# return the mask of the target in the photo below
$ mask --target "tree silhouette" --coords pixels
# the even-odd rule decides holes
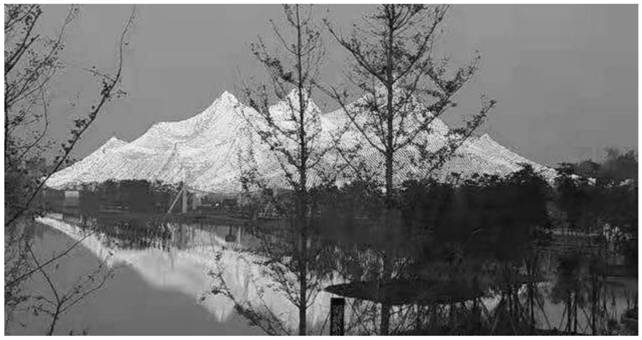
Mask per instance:
[[[269,236],[261,237],[262,243],[255,251],[267,259],[264,265],[269,275],[277,281],[288,300],[299,309],[298,334],[307,334],[307,322],[306,311],[322,287],[310,265],[319,266],[318,249],[314,249],[310,239],[312,207],[309,191],[310,186],[319,184],[324,175],[319,169],[323,166],[324,157],[331,148],[323,139],[319,118],[320,111],[311,100],[324,52],[320,34],[314,25],[311,7],[306,10],[297,5],[282,5],[287,28],[284,32],[272,21],[273,31],[283,53],[272,53],[261,38],[251,45],[252,53],[265,69],[271,85],[242,85],[244,98],[253,111],[244,111],[244,117],[261,142],[268,146],[272,158],[276,160],[287,185],[293,195],[274,195],[274,191],[263,183],[260,171],[253,159],[244,159],[242,181],[244,189],[257,188],[268,196],[267,202],[273,205],[286,219],[281,242]],[[246,306],[244,314],[256,324],[262,325],[267,318],[261,319],[257,313]],[[275,106],[270,105],[272,97],[281,101]],[[268,327],[264,325],[264,329],[283,330],[283,327]],[[253,158],[253,150],[248,150],[249,158]]]
[[[376,171],[382,168],[386,191],[387,211],[394,207],[394,190],[395,166],[401,157],[423,170],[426,176],[441,166],[481,123],[486,115],[494,105],[496,101],[483,98],[481,110],[468,120],[463,128],[449,130],[447,141],[436,149],[430,146],[426,135],[433,132],[433,122],[449,109],[456,106],[454,97],[476,72],[479,60],[478,56],[468,65],[453,70],[449,68],[448,59],[438,59],[433,52],[448,6],[441,6],[385,4],[378,6],[373,14],[365,16],[362,25],[355,27],[351,35],[343,36],[326,20],[326,24],[333,38],[350,54],[353,66],[348,74],[348,80],[362,97],[352,104],[348,104],[349,92],[332,87],[326,88],[326,93],[336,100],[354,128],[358,131],[375,155],[369,153],[367,157],[377,157],[384,164],[368,167]],[[372,162],[372,159],[361,159],[355,154],[363,148],[357,145],[339,151],[355,171],[363,168],[362,162]],[[381,334],[388,334],[389,306],[382,306]],[[382,277],[385,281],[390,275],[390,260],[384,257]],[[411,154],[410,149],[417,150],[416,155]],[[389,226],[391,221],[383,224]]]
[[[59,57],[65,46],[65,32],[78,13],[78,6],[71,6],[57,34],[52,38],[43,32],[39,32],[40,21],[43,11],[40,5],[24,4],[10,4],[5,6],[5,90],[4,94],[5,130],[4,158],[5,163],[5,292],[6,306],[13,308],[30,298],[29,294],[21,291],[22,283],[34,274],[55,263],[57,259],[68,254],[77,243],[53,256],[33,264],[35,257],[30,256],[31,242],[30,231],[33,218],[42,212],[41,205],[36,205],[47,180],[57,171],[69,163],[71,153],[77,143],[109,102],[125,93],[118,88],[123,73],[124,50],[127,44],[127,35],[133,23],[135,15],[133,10],[126,22],[119,38],[116,64],[112,72],[101,72],[94,67],[87,69],[98,81],[100,88],[93,105],[84,109],[85,114],[73,120],[74,126],[70,131],[70,138],[60,144],[60,149],[55,148],[53,142],[45,139],[49,126],[49,96],[52,80],[65,65]],[[45,151],[53,151],[53,164],[47,165],[43,155]],[[9,315],[11,310],[4,309]]]

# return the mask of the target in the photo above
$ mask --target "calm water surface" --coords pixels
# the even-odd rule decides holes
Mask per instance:
[[[62,316],[56,327],[56,334],[82,333],[95,334],[147,334],[256,335],[263,334],[262,330],[249,324],[244,318],[236,313],[231,302],[227,298],[211,294],[213,279],[207,274],[215,268],[223,268],[224,278],[237,299],[267,306],[290,328],[295,329],[298,322],[298,310],[280,293],[273,290],[273,285],[250,256],[240,250],[252,245],[253,239],[239,227],[222,225],[218,226],[199,224],[168,224],[168,231],[171,236],[164,241],[152,241],[144,245],[133,246],[124,241],[99,233],[90,235],[55,267],[47,267],[54,281],[61,290],[69,289],[77,280],[93,270],[102,261],[115,270],[115,274],[104,287],[75,306]],[[65,222],[53,215],[39,219],[35,246],[39,257],[45,259],[59,252],[83,237],[87,232],[73,223]],[[12,334],[43,334],[48,326],[49,318],[29,313],[18,313],[15,319],[21,321],[24,326],[16,322],[9,323],[6,332]],[[327,332],[330,294],[321,291],[308,311],[309,327],[316,332]],[[616,314],[626,308],[626,295],[637,291],[637,280],[618,281],[619,290],[614,299]],[[552,320],[559,320],[564,307],[547,301],[544,307],[551,327],[559,327]],[[30,289],[46,296],[51,295],[41,275],[35,275],[29,282]],[[491,308],[497,303],[497,299],[487,298],[484,303]],[[339,279],[331,279],[327,284],[344,282]],[[540,323],[547,324],[546,320],[541,316]],[[220,258],[216,259],[215,253],[221,253]]]
[[[77,333],[106,334],[263,334],[261,330],[249,325],[247,321],[234,312],[232,304],[224,299],[207,293],[211,290],[212,280],[208,273],[214,266],[213,248],[220,250],[219,243],[226,244],[218,234],[227,233],[230,228],[222,226],[207,232],[193,228],[185,228],[181,235],[174,238],[176,242],[171,246],[136,249],[118,246],[119,240],[111,239],[102,234],[95,234],[87,238],[68,255],[58,262],[60,266],[48,268],[55,283],[61,287],[70,288],[75,281],[93,270],[104,259],[110,268],[115,268],[115,276],[107,281],[105,286],[63,315],[56,328],[59,334]],[[36,227],[40,229],[34,246],[40,258],[46,258],[63,250],[85,235],[84,231],[72,224],[44,217]],[[29,326],[23,327],[15,323],[9,324],[8,333],[17,334],[43,334],[47,328],[49,319],[29,313],[23,313],[15,317]],[[240,284],[234,288],[250,296],[252,277],[241,275],[250,272],[246,266],[230,266],[236,279],[227,281]],[[33,290],[46,296],[52,296],[40,275],[35,275],[29,284]]]

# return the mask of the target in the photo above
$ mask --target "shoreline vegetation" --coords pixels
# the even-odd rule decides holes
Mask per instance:
[[[198,222],[194,223],[186,222],[169,222],[164,224],[174,231],[173,236],[165,236],[168,243],[163,243],[163,241],[155,242],[156,246],[149,245],[152,243],[147,243],[143,245],[135,245],[122,241],[127,239],[136,240],[141,238],[128,235],[121,234],[115,235],[110,232],[100,237],[106,245],[110,244],[114,245],[118,244],[114,251],[117,253],[119,248],[124,250],[129,249],[140,249],[143,251],[149,247],[153,248],[158,247],[162,247],[162,251],[165,252],[170,251],[170,252],[182,250],[183,251],[189,251],[191,248],[189,239],[187,242],[181,235],[175,233],[180,230],[187,235],[194,235],[194,231],[189,230],[198,230],[205,235],[207,235],[215,230],[214,228],[219,228],[213,225],[209,226],[210,224]],[[550,329],[546,329],[546,323],[544,320],[543,311],[536,309],[536,319],[543,324],[535,330],[526,329],[521,332],[511,332],[503,333],[501,329],[497,328],[492,332],[488,330],[484,331],[479,328],[476,329],[476,333],[471,334],[556,334],[560,335],[567,334],[573,334],[573,332],[566,332],[563,328],[555,327],[551,327]],[[470,334],[474,331],[470,328],[467,331],[463,328],[456,330],[445,328],[434,329],[416,328],[417,326],[415,322],[395,330],[394,334],[463,334],[461,333]],[[114,229],[114,225],[110,223],[100,227],[97,227],[96,220],[91,219],[89,220],[95,222],[88,222],[87,227],[76,227],[80,233],[78,237],[84,233],[80,230],[103,232]],[[376,332],[376,330],[371,329],[367,330],[369,326],[362,329],[360,327],[353,323],[346,334],[371,334],[372,331]],[[80,225],[81,219],[70,215],[62,216],[64,215],[58,215],[54,216],[51,216],[61,221],[63,220],[72,225]],[[590,330],[587,326],[585,317],[581,317],[579,322],[581,331],[576,332],[579,334],[590,334]],[[222,241],[223,239],[231,245],[239,239],[226,238],[231,233],[224,231],[218,232]],[[544,286],[538,285],[537,291],[541,292],[543,294],[550,294],[550,288],[553,282],[550,282]],[[467,320],[469,316],[461,311],[457,314],[456,319],[460,322]],[[247,246],[252,243],[246,243],[245,239],[251,237],[249,231],[243,231],[243,243]],[[411,293],[422,288],[428,288],[423,285],[420,285],[411,291],[407,291],[400,286],[400,289],[407,292],[403,294]],[[437,323],[442,317],[447,317],[448,312],[440,317],[434,316],[433,323]],[[203,244],[199,237],[192,236],[190,237],[197,237],[191,242],[195,242],[194,245],[199,244]],[[525,299],[524,292],[525,294],[523,287],[520,296],[520,300],[522,301]],[[557,311],[547,317],[550,318],[556,315],[560,317],[560,311]],[[370,303],[367,299],[360,301],[362,306]],[[351,294],[347,294],[351,307],[357,308],[350,303],[357,300],[352,300],[349,296]],[[242,256],[247,259],[250,259],[250,255],[241,253],[242,254],[238,256]],[[549,320],[551,325],[557,325],[557,320]],[[122,240],[115,243],[112,241],[106,242],[112,237],[116,240]],[[550,302],[550,296],[545,296],[545,300],[548,305]],[[489,306],[497,308],[497,303],[496,301]],[[617,333],[627,332],[624,327]],[[175,250],[169,250],[176,246],[180,247]],[[226,227],[222,226],[221,228],[235,228],[232,226]],[[211,237],[212,236],[207,236],[203,239],[206,240]],[[618,309],[619,311],[623,306],[618,305]],[[481,314],[487,317],[486,311]],[[210,257],[208,261],[216,261]],[[361,249],[356,252],[362,252],[365,250]],[[251,230],[251,227],[247,227],[247,230]],[[625,303],[622,300],[618,304]],[[109,234],[113,235],[106,239]],[[611,278],[608,280],[613,280],[616,278]],[[416,305],[411,303],[411,307]],[[547,313],[552,313],[549,309]],[[618,324],[622,320],[617,320]],[[609,308],[614,308],[610,306],[610,301],[609,304]],[[324,296],[324,299],[330,299]],[[354,310],[350,309],[350,311],[355,312]],[[394,321],[393,324],[398,326]],[[207,240],[204,244],[208,244]],[[448,320],[448,318],[440,320]],[[213,262],[215,267],[216,262]],[[237,233],[235,230],[233,234]],[[204,251],[202,248],[200,252]],[[407,311],[406,311],[406,313],[412,313]],[[553,328],[559,329],[557,331]],[[540,329],[543,325],[544,328]],[[147,235],[151,235],[148,232]],[[150,238],[154,240],[154,237]],[[242,247],[244,245],[238,245]],[[239,246],[235,246],[235,249]],[[254,263],[252,260],[250,263]],[[372,314],[372,311],[368,312]],[[496,292],[495,294],[500,294]],[[142,246],[142,248],[138,247]]]
[[[82,67],[95,84],[86,88],[93,98],[60,98],[75,115],[66,134],[50,135],[51,99],[57,92],[56,76],[66,65],[61,56],[70,43],[66,31],[82,11],[73,5],[55,32],[42,32],[43,5],[11,4],[5,7],[5,334],[12,326],[29,328],[33,318],[42,320],[42,333],[50,335],[72,332],[63,321],[79,312],[77,308],[104,291],[122,297],[123,291],[108,291],[111,283],[120,283],[116,264],[130,263],[130,272],[161,288],[180,289],[209,313],[231,315],[268,335],[311,334],[333,332],[362,335],[417,334],[565,334],[637,334],[637,287],[631,292],[617,281],[623,277],[638,281],[637,153],[608,149],[604,160],[561,164],[542,173],[541,166],[511,152],[486,136],[474,137],[498,102],[482,93],[472,108],[457,104],[460,92],[477,76],[482,57],[478,50],[467,63],[455,63],[441,43],[451,5],[385,4],[374,7],[344,33],[330,18],[316,18],[313,6],[283,4],[283,22],[273,25],[271,41],[259,36],[248,51],[262,67],[262,78],[249,77],[240,81],[242,101],[225,92],[215,103],[225,112],[239,110],[242,116],[228,116],[222,132],[203,127],[203,117],[216,124],[207,114],[174,124],[176,134],[156,125],[148,141],[153,152],[127,165],[133,173],[142,169],[153,179],[85,183],[70,175],[76,187],[56,191],[46,186],[56,173],[97,175],[105,163],[115,166],[93,178],[112,178],[123,173],[116,153],[103,152],[109,147],[126,147],[125,142],[113,139],[87,158],[103,161],[74,167],[71,155],[109,103],[127,94],[122,86],[130,54],[129,35],[137,23],[135,5],[124,21],[116,39],[115,57],[110,68]],[[177,146],[187,132],[198,132],[196,157],[215,156],[200,164],[200,184],[218,180],[240,189],[236,195],[218,195],[190,187],[191,161],[180,157]],[[327,84],[321,78],[327,43],[345,53],[343,81]],[[320,110],[310,99],[320,93],[341,108],[331,114],[335,120],[321,122]],[[37,243],[50,238],[39,220],[72,237],[72,242]],[[339,298],[347,316],[344,320],[329,319],[330,297]],[[251,137],[241,150],[214,151],[214,145],[234,146],[240,133]],[[66,275],[59,269],[65,259],[80,266]],[[458,126],[446,126],[440,118],[461,116]],[[463,147],[469,152],[457,159],[453,168],[447,166]],[[73,257],[78,248],[99,256]],[[175,266],[174,255],[190,260]],[[171,186],[157,178],[173,178]],[[241,101],[252,110],[240,110]]]
[[[608,215],[594,216],[592,228],[574,228],[568,219],[578,216],[588,223],[588,211],[561,212],[567,199],[577,200],[576,194],[597,186],[604,191],[590,193],[604,212],[609,207],[602,199],[611,195],[620,196],[624,187],[592,183],[561,173],[555,189],[526,167],[523,171],[505,179],[485,175],[456,185],[433,182],[408,182],[398,194],[403,205],[397,207],[399,214],[394,221],[399,227],[390,231],[380,226],[383,196],[376,185],[361,184],[338,188],[320,188],[311,192],[317,209],[313,211],[308,248],[339,260],[328,264],[316,256],[317,276],[343,277],[344,286],[321,286],[320,291],[332,292],[348,298],[357,297],[376,306],[380,299],[376,277],[372,282],[372,270],[376,271],[383,249],[388,249],[393,258],[395,277],[388,284],[393,296],[406,296],[418,306],[429,300],[412,296],[427,280],[456,281],[466,277],[468,286],[481,288],[481,298],[493,290],[504,302],[485,314],[474,326],[453,325],[448,314],[415,310],[413,318],[423,320],[391,331],[396,334],[579,334],[632,332],[625,329],[631,325],[630,311],[614,318],[607,307],[606,288],[615,277],[637,277],[633,259],[624,254],[625,244],[633,238],[603,226]],[[289,236],[290,221],[287,214],[279,216],[278,210],[264,216],[255,211],[268,211],[259,202],[270,206],[273,202],[257,194],[251,204],[241,205],[240,200],[199,198],[199,207],[193,205],[194,195],[182,196],[178,189],[157,201],[152,184],[126,181],[93,186],[91,192],[79,192],[61,203],[58,196],[49,194],[48,209],[62,213],[66,220],[119,239],[130,240],[144,248],[158,240],[172,241],[169,225],[193,225],[208,229],[207,225],[225,225],[241,229],[256,239],[253,247],[244,252],[269,259],[265,252],[280,248]],[[538,303],[542,296],[567,307],[560,320],[548,320],[559,327],[542,328]],[[170,213],[165,210],[174,196],[188,199],[188,213],[181,213],[178,209]],[[498,324],[490,320],[505,320],[497,313],[517,313],[516,319],[506,319],[507,324]],[[461,310],[454,318],[467,324],[473,315]],[[284,201],[289,197],[287,191],[272,195]],[[373,254],[378,260],[363,261],[364,254]],[[237,301],[241,308],[260,308]],[[377,320],[377,313],[370,310],[369,320]],[[538,289],[541,281],[547,281],[548,289]],[[250,323],[266,322],[253,315]],[[584,209],[593,209],[587,196]],[[534,281],[517,277],[541,277]],[[461,288],[446,294],[462,294]],[[467,302],[463,306],[478,300],[471,297]],[[618,211],[614,217],[622,221]],[[439,209],[429,210],[438,203]],[[587,319],[581,313],[594,316]]]

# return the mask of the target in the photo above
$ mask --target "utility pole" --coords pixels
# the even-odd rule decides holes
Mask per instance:
[[[187,191],[187,187],[186,183],[187,181],[186,170],[183,165],[182,170],[182,178],[183,176],[182,183],[182,208],[181,212],[184,214],[187,213],[188,209],[188,203],[187,198],[188,200]]]
[[[185,182],[183,180],[182,191],[182,212],[183,214],[187,213],[188,210],[187,193]]]

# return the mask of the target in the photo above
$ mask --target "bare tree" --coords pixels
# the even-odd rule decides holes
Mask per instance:
[[[49,82],[58,70],[64,66],[58,57],[64,46],[63,41],[65,29],[77,12],[77,7],[71,7],[58,36],[55,40],[47,39],[33,31],[42,13],[40,5],[7,5],[5,9],[5,35],[8,39],[5,43],[5,173],[29,174],[29,151],[42,151],[47,146],[40,143],[48,126],[46,91]],[[5,225],[9,225],[25,214],[42,189],[47,179],[64,165],[74,147],[88,128],[95,120],[105,104],[115,97],[125,93],[117,88],[121,78],[123,62],[123,51],[126,44],[126,35],[134,19],[133,10],[120,36],[116,70],[111,74],[102,73],[94,67],[88,71],[99,78],[102,86],[97,101],[88,110],[86,117],[75,119],[70,138],[61,145],[61,152],[55,157],[53,166],[47,169],[36,178],[25,183],[23,188],[17,188],[23,198],[14,197],[5,210]],[[43,124],[42,132],[38,133],[35,139],[26,141],[18,135],[12,135],[13,132],[26,132],[34,122]],[[42,106],[42,113],[36,111],[38,106]],[[36,43],[45,40],[40,46]]]
[[[115,269],[107,266],[106,260],[102,261],[92,272],[77,280],[68,290],[64,291],[54,283],[50,273],[47,272],[40,262],[30,246],[29,245],[28,251],[38,270],[42,275],[46,282],[51,292],[52,297],[47,297],[43,295],[39,295],[34,298],[39,302],[32,307],[35,312],[43,312],[51,317],[46,335],[53,335],[57,323],[61,316],[75,305],[90,295],[102,288],[107,281],[114,275]]]
[[[337,101],[354,128],[358,131],[366,142],[383,160],[387,208],[392,211],[394,204],[394,188],[395,166],[401,154],[428,174],[441,166],[472,133],[481,123],[496,101],[482,98],[481,109],[468,120],[464,127],[450,130],[447,135],[447,143],[435,150],[429,148],[425,137],[433,131],[432,123],[449,109],[457,106],[453,98],[473,76],[478,68],[479,55],[468,65],[454,69],[448,65],[448,59],[439,59],[434,52],[438,36],[449,6],[435,5],[409,5],[388,4],[379,6],[373,14],[365,16],[362,25],[356,25],[351,35],[343,36],[330,22],[326,21],[329,32],[351,57],[352,66],[347,75],[349,81],[364,97],[348,105],[349,92],[335,87],[326,88],[326,92]],[[389,326],[389,306],[382,305],[381,334],[387,334]],[[391,275],[390,260],[384,256],[382,279],[387,280]],[[417,156],[405,151],[414,146]],[[345,157],[348,162],[358,159]]]
[[[266,236],[257,251],[266,259],[265,267],[271,277],[279,283],[288,300],[299,309],[298,333],[304,335],[307,331],[306,311],[320,289],[320,282],[312,273],[308,264],[317,260],[318,253],[312,250],[310,243],[311,207],[310,186],[317,184],[322,176],[318,170],[330,148],[324,141],[318,116],[320,112],[311,100],[324,51],[319,31],[314,26],[311,6],[306,10],[297,4],[283,6],[287,30],[280,30],[272,20],[273,31],[282,53],[272,53],[261,38],[251,45],[252,52],[265,69],[270,81],[269,85],[243,85],[244,99],[254,111],[243,114],[251,128],[270,149],[272,158],[276,160],[287,185],[293,193],[293,197],[280,196],[285,199],[275,203],[272,196],[271,202],[279,207],[280,212],[292,218],[286,223],[285,242],[272,242],[272,238]],[[250,169],[251,176],[245,176],[244,187],[250,184],[266,189],[259,179],[260,175],[257,169]],[[277,106],[269,105],[274,97],[281,102]]]
[[[49,92],[51,80],[65,66],[59,56],[65,45],[65,32],[78,13],[78,7],[72,5],[54,39],[37,31],[43,11],[40,5],[10,4],[5,6],[5,146],[5,298],[13,302],[5,304],[5,312],[10,315],[9,311],[27,298],[21,291],[21,284],[33,274],[54,263],[80,242],[73,243],[69,248],[50,258],[34,264],[29,252],[31,248],[30,225],[32,218],[42,212],[37,202],[47,180],[57,171],[68,163],[72,150],[109,101],[124,94],[118,87],[122,76],[124,51],[127,41],[126,37],[134,21],[135,11],[129,16],[118,41],[116,68],[111,72],[101,72],[95,67],[86,68],[99,82],[100,89],[93,105],[85,109],[86,113],[76,118],[68,140],[60,144],[60,150],[56,150],[52,141],[45,139],[49,125]],[[43,155],[48,150],[55,156],[52,165],[47,165]]]

